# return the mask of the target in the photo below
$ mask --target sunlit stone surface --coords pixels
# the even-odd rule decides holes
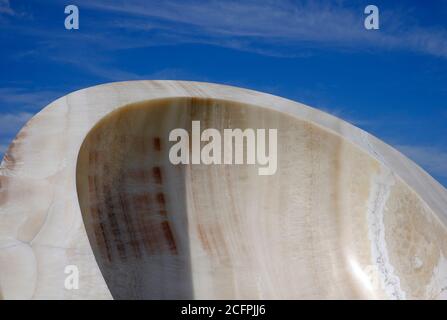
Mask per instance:
[[[75,92],[53,102],[26,125],[11,145],[1,165],[0,178],[0,299],[71,299],[149,298],[250,299],[317,298],[327,299],[438,299],[447,298],[447,191],[420,168],[396,151],[363,131],[337,118],[295,102],[266,94],[238,88],[204,83],[169,81],[139,81],[108,84]],[[275,175],[259,177],[256,165],[172,165],[169,160],[169,131],[175,128],[191,130],[191,120],[200,120],[204,127],[222,130],[226,128],[274,128],[278,130],[278,168]],[[79,270],[79,290],[69,290],[64,287],[66,265],[76,265]]]

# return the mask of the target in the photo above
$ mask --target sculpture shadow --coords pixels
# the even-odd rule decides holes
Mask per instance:
[[[192,299],[194,294],[192,285],[186,196],[185,173],[188,167],[172,165],[169,161],[168,139],[170,130],[183,126],[172,113],[172,101],[162,100],[135,104],[118,109],[104,118],[92,129],[83,142],[78,157],[76,177],[79,201],[85,226],[92,249],[103,276],[114,299]],[[190,123],[188,116],[183,125]]]

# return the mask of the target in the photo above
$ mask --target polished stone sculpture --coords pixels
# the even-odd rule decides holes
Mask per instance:
[[[447,191],[424,171],[397,151],[365,132],[335,117],[293,101],[259,92],[215,84],[177,81],[138,81],[106,84],[74,92],[53,102],[29,121],[9,147],[0,168],[0,297],[6,299],[148,299],[152,298],[181,299],[443,299],[447,298]],[[190,132],[192,121],[200,121],[204,128],[277,129],[277,171],[271,175],[258,175],[258,165],[236,164],[171,164],[168,154],[173,143],[168,134],[177,127]],[[74,266],[79,272],[79,289],[66,288],[66,266]]]

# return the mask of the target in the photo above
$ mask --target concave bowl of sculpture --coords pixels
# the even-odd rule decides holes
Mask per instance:
[[[175,81],[137,81],[107,84],[78,91],[56,100],[30,120],[12,143],[2,163],[0,174],[0,297],[8,299],[325,299],[440,299],[447,297],[447,191],[424,171],[397,151],[362,130],[328,114],[292,101],[260,92],[216,84]],[[191,136],[192,121],[200,121],[201,129],[214,128],[223,135],[224,129],[277,129],[277,165],[274,174],[259,175],[260,164],[173,164],[168,155],[174,142],[169,140],[170,131],[181,128]],[[66,287],[66,266],[75,266],[79,272],[79,287],[71,290]]]

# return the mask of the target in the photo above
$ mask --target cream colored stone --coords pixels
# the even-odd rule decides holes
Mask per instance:
[[[447,290],[447,191],[424,171],[397,151],[365,132],[333,116],[289,100],[258,92],[216,84],[175,81],[138,81],[107,84],[74,92],[53,102],[33,118],[20,132],[8,150],[0,169],[0,297],[6,299],[196,298],[201,299],[445,299]],[[168,160],[170,130],[177,128],[190,129],[192,120],[200,120],[204,128],[276,128],[278,132],[278,170],[273,176],[259,176],[255,165],[172,165]],[[80,275],[79,290],[69,290],[64,287],[66,265],[77,265]]]

